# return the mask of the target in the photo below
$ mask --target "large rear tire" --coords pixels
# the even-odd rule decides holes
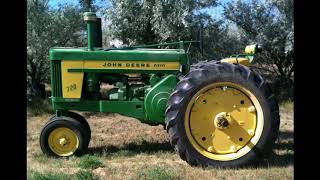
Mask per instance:
[[[261,76],[243,65],[227,63],[215,61],[195,66],[191,70],[178,84],[169,98],[166,111],[166,127],[171,144],[183,160],[187,161],[191,165],[196,165],[216,167],[239,167],[250,164],[269,154],[277,137],[280,122],[278,105],[269,87]]]

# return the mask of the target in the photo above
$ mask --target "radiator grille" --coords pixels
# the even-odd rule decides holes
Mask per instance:
[[[51,81],[52,93],[53,97],[62,97],[62,92],[61,85],[62,87],[61,72],[61,61],[51,61]]]

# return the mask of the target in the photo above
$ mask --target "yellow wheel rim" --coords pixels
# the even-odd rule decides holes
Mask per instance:
[[[249,91],[243,87],[230,82],[223,82],[211,84],[203,88],[194,95],[187,107],[185,115],[185,128],[187,136],[192,146],[200,153],[206,157],[214,160],[227,161],[237,159],[245,155],[256,145],[259,140],[263,130],[264,120],[262,108],[256,97]]]
[[[68,156],[74,153],[78,147],[79,145],[79,141],[77,135],[71,129],[63,127],[59,128],[57,128],[52,131],[49,136],[48,141],[49,146],[52,151],[56,154],[60,156]]]

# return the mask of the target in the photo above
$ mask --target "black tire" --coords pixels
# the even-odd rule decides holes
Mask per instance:
[[[74,112],[68,111],[66,115],[64,116],[70,117],[76,120],[81,123],[81,124],[83,127],[85,131],[85,144],[88,146],[90,142],[91,138],[91,131],[90,126],[85,118],[79,114],[78,114]],[[50,121],[54,119],[55,117],[56,119],[56,114],[52,116],[48,121]]]
[[[79,143],[78,147],[74,153],[71,155],[80,156],[86,152],[88,147],[86,143],[86,137],[84,128],[82,124],[78,121],[74,119],[69,117],[61,116],[62,117],[57,117],[53,118],[45,124],[41,131],[40,136],[40,146],[43,153],[48,155],[51,156],[60,157],[60,156],[53,152],[49,146],[48,141],[49,136],[52,131],[57,128],[64,127],[68,128],[73,131],[76,135],[79,141]]]
[[[211,61],[206,64],[202,64],[198,66],[194,66],[191,70],[177,85],[173,92],[170,96],[167,104],[166,115],[166,129],[169,135],[170,143],[183,160],[187,161],[191,165],[200,165],[204,167],[229,167],[233,168],[251,164],[255,162],[264,156],[267,156],[271,151],[278,134],[280,120],[278,103],[276,101],[269,87],[260,75],[256,73],[247,67],[240,64],[234,64],[216,61]],[[228,81],[238,84],[247,89],[256,96],[262,108],[264,119],[264,127],[260,139],[254,148],[246,154],[240,158],[228,161],[220,161],[207,158],[198,152],[191,144],[186,134],[186,131],[184,125],[184,116],[189,102],[198,91],[207,85],[218,82],[225,82]]]

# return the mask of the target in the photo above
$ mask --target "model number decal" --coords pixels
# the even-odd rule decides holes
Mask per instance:
[[[73,91],[76,90],[76,84],[72,84],[68,86],[67,87],[67,92]]]

